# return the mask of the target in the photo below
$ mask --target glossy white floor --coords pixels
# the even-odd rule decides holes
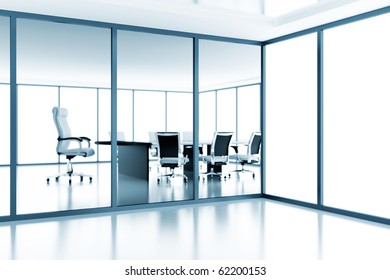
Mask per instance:
[[[0,259],[38,260],[59,259],[90,259],[94,260],[105,259],[230,259],[303,260],[376,260],[390,259],[390,227],[280,203],[262,199],[250,199],[241,201],[209,203],[189,206],[166,207],[128,212],[119,212],[110,214],[39,220],[27,222],[0,223]]]

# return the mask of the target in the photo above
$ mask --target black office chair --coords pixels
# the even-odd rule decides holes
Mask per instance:
[[[166,177],[168,183],[175,177],[181,177],[184,179],[184,183],[188,181],[188,177],[186,175],[179,173],[175,173],[175,168],[184,166],[189,160],[188,158],[183,156],[181,149],[180,134],[177,132],[157,132],[158,153],[159,161],[161,167],[165,167],[170,169],[170,174],[159,174],[157,181],[160,184],[161,178]]]
[[[89,177],[89,181],[92,182],[92,176],[81,173],[74,173],[71,161],[74,157],[79,156],[88,157],[94,155],[95,153],[94,149],[90,147],[90,138],[83,136],[77,137],[73,137],[67,120],[68,112],[67,108],[54,107],[52,111],[54,122],[56,126],[58,134],[57,153],[59,155],[65,155],[68,161],[67,166],[67,172],[62,174],[57,174],[53,176],[47,176],[47,183],[50,183],[50,178],[54,178],[57,182],[62,175],[68,178],[70,185],[72,181],[72,177],[76,176],[80,176],[80,181],[83,181],[83,177]],[[71,148],[71,144],[72,142],[76,143],[78,147],[76,148]],[[83,148],[82,143],[87,143]]]
[[[229,160],[229,151],[230,143],[232,138],[233,132],[215,132],[213,138],[211,146],[209,155],[201,155],[199,158],[209,166],[209,171],[201,174],[205,176],[203,176],[203,180],[205,180],[205,177],[209,176],[213,177],[215,175],[219,176],[219,179],[226,178],[223,172],[216,172],[215,169],[219,165],[222,169],[222,166],[227,164]]]
[[[255,177],[255,173],[253,171],[246,169],[244,169],[244,165],[247,164],[256,163],[260,162],[260,152],[262,141],[262,136],[261,132],[253,132],[250,137],[247,149],[247,153],[245,154],[241,154],[237,153],[229,156],[229,159],[234,160],[239,163],[241,164],[241,169],[235,170],[228,173],[233,173],[233,172],[237,173],[238,178],[239,177],[241,173],[248,172],[252,174],[253,178]]]

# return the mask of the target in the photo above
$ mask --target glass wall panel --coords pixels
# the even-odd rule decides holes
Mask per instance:
[[[324,201],[325,205],[390,218],[390,206],[388,200],[390,193],[389,163],[390,151],[390,132],[386,129],[390,113],[390,86],[388,82],[388,67],[390,63],[388,27],[390,23],[390,13],[373,18],[326,30],[324,36],[325,47],[324,78],[325,82],[324,103]]]
[[[236,91],[235,87],[230,89],[218,90],[217,93],[217,131],[227,131],[234,132],[233,139],[236,139],[236,121],[237,117],[236,106],[237,102],[236,101]]]
[[[201,128],[199,131],[199,138],[201,142],[211,142],[214,131],[216,131],[216,91],[207,91],[199,93],[199,107],[203,110],[199,114],[199,127]]]
[[[67,119],[73,135],[86,136],[92,139],[97,139],[97,89],[74,87],[60,87],[60,106],[68,109],[68,115]],[[75,162],[92,161],[96,160],[96,153],[92,156],[86,157],[76,157],[71,161]],[[95,142],[97,140],[91,142],[89,146],[96,151],[97,149]],[[99,106],[105,108],[106,110],[110,110],[110,103]],[[60,158],[65,162],[66,162],[66,158]],[[89,106],[86,108],[86,103]],[[84,112],[88,109],[87,113]],[[108,120],[110,123],[110,118]]]
[[[245,121],[238,123],[239,118],[247,119],[248,113],[239,111],[239,98],[243,104],[252,103],[259,104],[260,92],[251,96],[247,95],[239,96],[240,88],[251,84],[260,83],[260,47],[249,45],[216,41],[200,40],[199,45],[199,85],[200,89],[199,104],[199,132],[203,155],[200,161],[200,173],[199,192],[200,198],[205,198],[229,196],[260,193],[260,155],[256,164],[247,164],[235,158],[237,152],[247,155],[246,145],[248,144],[249,136],[245,136],[245,142],[237,142],[237,136],[239,131],[248,132],[260,131],[260,106],[250,106],[253,112],[249,113],[255,120],[249,124]],[[231,145],[223,163],[213,164],[211,155],[213,136],[215,132],[233,132]],[[240,172],[243,168],[249,172]]]
[[[165,120],[166,112],[166,93],[161,91],[134,91],[134,140],[137,141],[149,142],[149,132],[164,131],[166,130],[166,118]]]
[[[4,84],[0,84],[0,129],[1,133],[0,140],[0,164],[10,164],[10,92],[9,85]]]
[[[53,106],[58,106],[59,100],[59,88],[52,86],[32,86],[18,85],[18,163],[22,164],[31,163],[52,163],[58,161],[58,156],[56,152],[57,140],[58,135],[53,121],[52,110]]]
[[[156,132],[175,132],[182,136],[189,136],[191,145],[193,124],[192,117],[193,99],[192,90],[193,84],[192,79],[193,75],[192,61],[193,55],[191,38],[184,38],[146,33],[125,31],[118,31],[118,87],[125,92],[118,94],[118,132],[126,131],[126,142],[118,145],[118,205],[127,205],[193,199],[193,175],[192,162],[172,169],[161,159],[165,149],[157,142]],[[181,142],[179,147],[171,157],[184,156],[184,146]],[[127,131],[133,131],[133,138],[127,138]],[[175,173],[174,178],[167,175]],[[183,175],[189,179],[184,179]]]
[[[134,125],[133,120],[133,97],[134,95],[132,90],[118,90],[118,99],[117,110],[120,114],[117,115],[121,116],[117,121],[118,132],[123,133],[123,139],[129,141],[133,141],[133,129]]]
[[[1,133],[0,140],[0,216],[9,215],[10,211],[10,171],[9,167],[2,166],[10,164],[10,102],[9,85],[0,85],[0,129]]]
[[[270,194],[310,202],[316,202],[317,179],[317,57],[317,34],[311,34],[267,46],[267,105],[266,117],[267,137],[267,174],[266,191]]]
[[[10,27],[9,18],[5,17],[0,17],[0,39],[1,37],[0,44],[0,83],[4,83],[9,84],[10,76]]]
[[[104,141],[110,139],[111,125],[111,90],[107,89],[98,89],[98,127],[97,125],[98,132],[98,141]],[[95,148],[97,148],[98,152],[97,156],[99,161],[111,161],[111,147],[108,145],[99,145]]]
[[[9,18],[4,17],[0,17],[0,132],[1,130],[0,137],[0,216],[9,215],[10,211],[10,176],[9,167],[1,167],[4,165],[10,165],[10,85],[9,87],[10,79],[10,27]]]
[[[237,132],[237,141],[248,141],[253,131],[260,131],[260,119],[258,113],[260,110],[260,85],[250,85],[252,86],[238,87],[238,92],[237,127],[239,128]]]
[[[0,216],[5,216],[10,214],[10,167],[0,166],[0,178],[1,182],[0,187]]]
[[[193,114],[192,101],[193,97],[192,93],[178,92],[167,92],[167,131],[192,131],[192,124]]]
[[[17,73],[18,95],[18,156],[17,179],[17,213],[35,213],[110,206],[110,163],[97,164],[96,148],[95,142],[98,138],[98,109],[110,112],[110,103],[103,104],[98,108],[98,88],[110,88],[111,80],[111,31],[107,29],[33,20],[17,19]],[[88,152],[89,157],[76,156],[73,160],[73,168],[64,164],[67,160],[64,155],[60,156],[62,163],[58,163],[57,146],[58,133],[53,119],[52,108],[59,105],[68,110],[67,121],[73,138],[83,136],[90,138],[90,147],[94,152]],[[81,173],[81,176],[74,176],[70,181],[68,173]],[[81,148],[88,148],[88,143],[84,140]],[[80,145],[76,144],[69,147],[78,149]],[[110,123],[110,118],[106,115],[104,120]],[[57,179],[58,174],[66,175]],[[88,180],[91,175],[92,181]]]

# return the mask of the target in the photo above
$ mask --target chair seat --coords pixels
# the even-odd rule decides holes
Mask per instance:
[[[168,157],[163,157],[165,158],[161,158],[160,161],[161,165],[168,165],[166,164],[173,165],[178,165],[178,166],[186,164],[189,160],[187,157]]]
[[[79,156],[88,157],[94,155],[95,153],[94,149],[90,148],[77,148],[73,149],[67,149],[67,150],[63,152],[59,151],[59,155],[60,154],[71,156]]]
[[[207,155],[206,156],[202,156],[201,158],[202,160],[207,162],[210,163],[214,162],[215,163],[226,163],[228,159],[228,157],[226,156],[213,156],[215,157]]]
[[[249,163],[254,162],[258,162],[259,160],[259,156],[257,155],[239,154],[234,154],[229,156],[229,159],[238,161],[239,162]]]

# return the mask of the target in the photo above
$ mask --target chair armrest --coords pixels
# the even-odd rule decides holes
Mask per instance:
[[[57,140],[60,141],[71,140],[75,140],[80,142],[84,141],[79,137],[68,137],[62,138],[58,137]]]
[[[88,144],[88,148],[90,148],[90,143],[91,139],[87,137],[84,136],[80,136],[82,137],[78,137],[81,139],[87,141]]]
[[[81,137],[66,137],[62,138],[58,137],[57,140],[60,141],[67,141],[65,140],[72,141],[77,141],[79,144],[80,148],[82,148],[82,146],[81,142],[85,141],[83,140],[87,141],[88,145],[88,148],[90,148],[90,141],[92,140],[87,137],[83,137],[83,136]]]
[[[91,141],[91,139],[87,137],[83,136],[82,136],[78,138],[81,138],[79,139],[85,140],[89,142]]]

